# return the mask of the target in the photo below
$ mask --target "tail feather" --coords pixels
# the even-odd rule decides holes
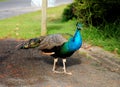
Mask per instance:
[[[39,37],[41,38],[34,38],[29,40],[17,45],[16,48],[19,49],[25,49],[34,48],[39,46],[41,41],[43,40],[43,37]]]

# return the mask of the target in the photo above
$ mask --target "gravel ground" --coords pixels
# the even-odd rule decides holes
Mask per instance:
[[[72,75],[58,74],[52,72],[52,70],[53,58],[48,56],[42,55],[37,49],[21,50],[16,50],[15,47],[18,44],[22,42],[17,40],[11,39],[3,39],[5,40],[0,40],[0,87],[120,87],[120,74],[113,72],[110,71],[106,68],[102,66],[97,62],[92,59],[87,57],[87,56],[80,54],[79,51],[77,52],[67,60],[67,70],[72,72]],[[62,70],[62,66],[61,59],[58,64],[58,70]]]

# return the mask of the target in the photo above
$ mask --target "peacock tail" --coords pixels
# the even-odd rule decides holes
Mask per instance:
[[[38,47],[40,44],[40,42],[45,38],[42,36],[38,38],[33,38],[20,44],[16,46],[18,49],[26,49]]]

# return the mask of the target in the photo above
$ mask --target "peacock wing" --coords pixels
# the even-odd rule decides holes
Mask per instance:
[[[51,34],[53,35],[49,35],[44,38],[40,43],[39,49],[41,50],[48,49],[52,49],[54,47],[60,46],[65,42],[68,40],[66,39],[60,34]]]

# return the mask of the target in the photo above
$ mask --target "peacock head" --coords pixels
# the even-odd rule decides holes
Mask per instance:
[[[81,30],[82,28],[82,24],[77,22],[76,26],[78,30]]]

